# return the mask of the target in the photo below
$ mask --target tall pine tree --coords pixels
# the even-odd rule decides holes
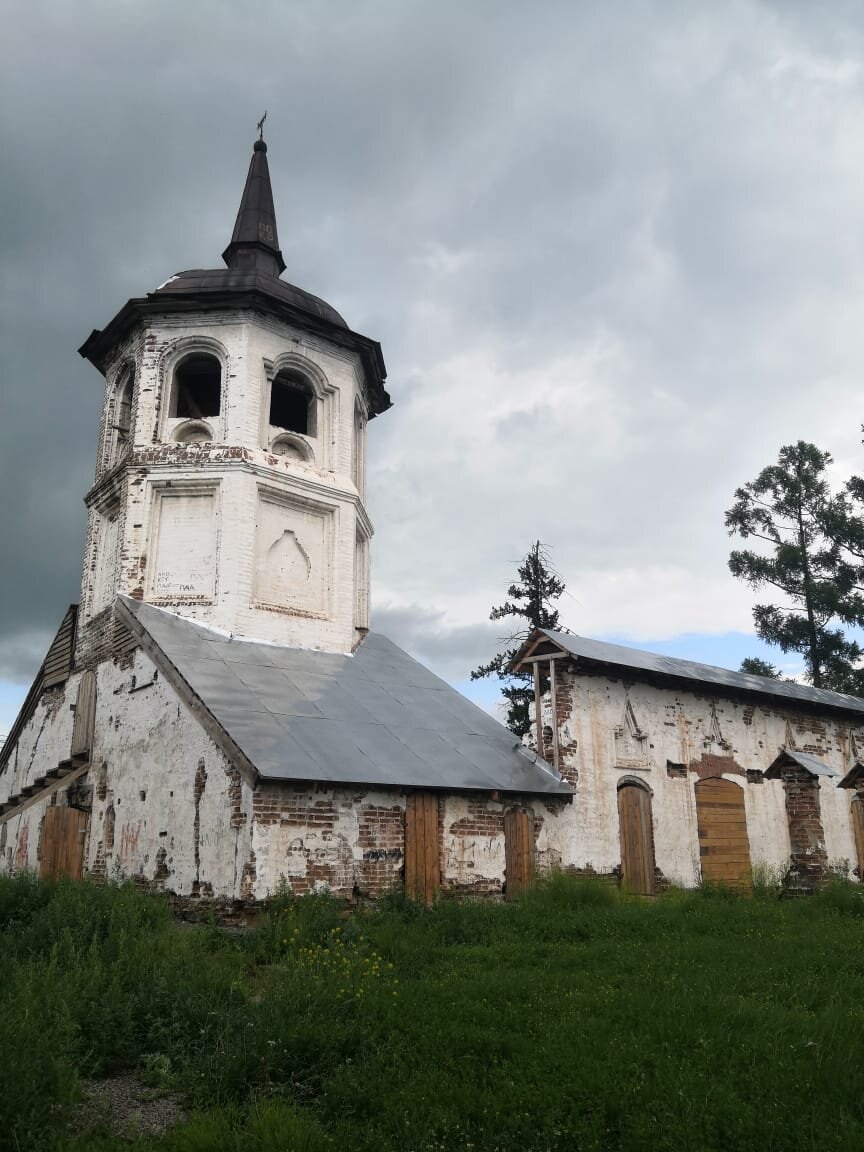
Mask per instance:
[[[864,653],[856,642],[848,639],[841,626],[861,624],[864,614],[860,585],[861,566],[851,549],[859,540],[852,493],[832,497],[825,474],[832,457],[805,441],[781,448],[777,463],[764,469],[755,479],[736,491],[734,506],[727,512],[725,522],[730,534],[765,542],[767,551],[734,550],[728,562],[731,572],[755,589],[772,587],[783,593],[784,604],[757,604],[752,611],[757,633],[762,639],[784,651],[803,655],[807,677],[814,686],[854,693],[862,690],[862,675],[856,666]]]
[[[521,645],[535,628],[557,629],[560,615],[553,604],[565,591],[565,586],[551,568],[547,551],[540,541],[535,541],[517,571],[518,582],[510,585],[507,591],[508,599],[503,605],[492,608],[489,619],[496,620],[512,617],[522,625],[500,641],[508,647],[490,661],[471,672],[472,680],[496,675],[503,683],[502,694],[508,703],[507,726],[520,738],[530,730],[530,705],[533,698],[533,683],[531,675],[526,673],[514,674],[508,671],[509,665]]]

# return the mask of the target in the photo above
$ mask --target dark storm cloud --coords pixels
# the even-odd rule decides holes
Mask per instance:
[[[378,528],[375,555],[376,616],[449,676],[488,656],[487,614],[532,538],[547,540],[573,593],[568,622],[584,631],[658,635],[747,626],[749,598],[726,575],[722,513],[732,491],[790,439],[812,436],[857,468],[858,384],[864,352],[859,279],[864,238],[862,53],[864,17],[855,5],[661,2],[314,2],[58,3],[5,4],[0,114],[3,323],[0,440],[3,560],[0,570],[0,675],[27,678],[78,587],[85,492],[92,478],[102,382],[74,349],[133,295],[141,295],[181,268],[217,265],[232,226],[257,117],[268,108],[270,159],[287,278],[323,296],[384,347],[396,406],[370,428],[370,507]]]

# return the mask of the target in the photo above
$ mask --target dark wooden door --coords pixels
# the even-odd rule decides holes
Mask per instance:
[[[859,795],[853,799],[851,809],[853,829],[857,854],[857,864],[859,877],[864,883],[864,796]]]
[[[408,795],[406,807],[405,842],[405,885],[408,896],[427,905],[433,904],[440,888],[440,860],[438,798],[437,793],[417,792]]]
[[[56,879],[66,876],[72,879],[82,879],[84,848],[87,825],[87,814],[81,810],[62,806],[51,806],[46,809],[42,824],[40,878]]]
[[[533,882],[534,868],[534,844],[533,821],[529,813],[518,808],[505,812],[504,819],[505,854],[505,898],[510,901],[516,898]]]
[[[618,803],[622,866],[622,885],[626,890],[636,894],[649,895],[654,894],[655,872],[651,794],[641,786],[627,783],[618,788]]]
[[[697,782],[695,787],[698,831],[702,879],[711,883],[720,883],[732,886],[750,888],[752,880],[749,842],[747,830],[743,789],[732,781],[719,778],[711,778]]]

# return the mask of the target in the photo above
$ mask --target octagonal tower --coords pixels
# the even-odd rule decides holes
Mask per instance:
[[[390,406],[380,344],[351,330],[332,306],[279,278],[285,266],[280,252],[265,142],[257,140],[232,237],[223,257],[227,268],[180,272],[144,298],[130,300],[102,331],[94,331],[79,351],[104,375],[106,385],[95,482],[87,494],[88,524],[75,659],[86,666],[106,657],[118,640],[112,608],[117,593],[141,599],[239,636],[336,652],[351,652],[368,628],[370,522],[365,506],[366,422]]]

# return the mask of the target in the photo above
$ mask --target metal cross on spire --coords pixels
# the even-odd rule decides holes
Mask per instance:
[[[257,126],[259,133],[259,140],[263,140],[263,126],[265,121],[267,117],[267,112],[266,109],[264,114],[257,124]]]

